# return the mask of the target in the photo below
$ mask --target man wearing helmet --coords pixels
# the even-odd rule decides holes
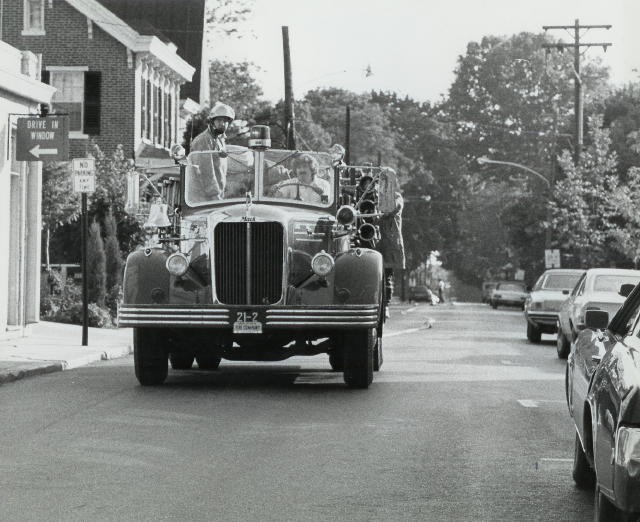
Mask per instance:
[[[191,152],[208,151],[216,154],[192,154],[190,157],[193,163],[199,170],[199,174],[193,188],[193,194],[198,193],[203,197],[207,199],[223,198],[226,185],[227,171],[226,131],[231,122],[235,119],[235,112],[231,107],[218,101],[211,110],[207,119],[207,128],[192,140],[191,147]]]
[[[294,170],[295,177],[279,183],[275,188],[275,197],[279,197],[312,203],[324,203],[328,201],[330,189],[330,183],[322,178],[318,177],[319,165],[317,159],[309,154],[302,154],[295,159]]]

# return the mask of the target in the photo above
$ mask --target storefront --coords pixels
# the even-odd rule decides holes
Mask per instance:
[[[55,89],[40,82],[38,78],[40,67],[38,56],[28,51],[21,51],[0,41],[0,55],[4,57],[0,64],[0,137],[2,144],[0,159],[0,247],[0,339],[28,335],[29,325],[39,320],[40,283],[42,163],[16,161],[16,127],[18,118],[26,114],[38,115],[40,103],[50,103]]]

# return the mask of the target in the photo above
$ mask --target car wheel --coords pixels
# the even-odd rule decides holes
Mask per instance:
[[[600,488],[596,484],[594,496],[594,522],[630,522],[637,519],[637,514],[633,514],[625,512],[614,506],[606,496],[601,492]]]
[[[169,360],[172,368],[178,370],[187,370],[192,368],[193,363],[194,359],[194,354],[187,352],[178,352],[169,354]]]
[[[556,345],[558,358],[562,359],[566,359],[568,357],[570,350],[570,343],[566,337],[563,333],[561,329],[559,329],[557,335]]]
[[[157,329],[145,328],[134,328],[133,334],[134,354],[134,364],[135,374],[139,382],[143,386],[163,385],[168,373],[168,358],[166,341],[159,333]]]
[[[490,301],[490,305],[493,309],[497,309],[498,306],[496,302],[492,301]]]
[[[541,339],[541,334],[540,329],[528,322],[527,323],[527,338],[530,342],[535,343],[540,343]]]
[[[376,338],[375,332],[375,328],[359,329],[345,334],[344,382],[351,388],[368,388],[373,379],[373,350]]]
[[[581,489],[590,489],[594,484],[595,474],[588,461],[577,432],[575,433],[574,455],[572,471],[572,477],[577,487]]]
[[[378,372],[383,364],[382,337],[376,337],[376,344],[373,351],[373,371]]]
[[[221,361],[221,357],[214,352],[201,352],[196,354],[195,357],[199,369],[208,371],[217,370],[219,366]]]

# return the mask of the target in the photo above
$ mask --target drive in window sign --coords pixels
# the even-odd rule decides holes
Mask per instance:
[[[68,116],[53,116],[39,117],[32,117],[18,118],[16,128],[17,135],[16,150],[16,160],[21,161],[65,161],[69,159],[69,121]]]

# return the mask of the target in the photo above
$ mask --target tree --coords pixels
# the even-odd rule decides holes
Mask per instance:
[[[104,220],[104,248],[106,260],[106,286],[109,291],[115,287],[119,287],[122,282],[122,275],[123,263],[122,256],[117,236],[117,224],[113,214],[110,210]]]
[[[205,13],[205,19],[212,39],[218,36],[224,35],[229,36],[233,35],[238,36],[238,26],[243,22],[250,13],[253,0],[215,0],[207,2],[207,9]],[[206,42],[210,44],[213,42]]]
[[[51,235],[56,232],[58,228],[66,224],[72,223],[78,219],[80,213],[79,194],[73,191],[72,181],[68,163],[60,162],[46,162],[43,167],[42,198],[42,225],[45,232],[45,246],[43,250],[47,269],[49,271],[50,261],[50,249]]]
[[[384,110],[377,103],[372,103],[370,94],[356,94],[336,87],[328,89],[318,89],[307,92],[303,100],[308,104],[311,121],[320,126],[328,132],[333,142],[345,144],[345,131],[346,107],[350,106],[351,164],[361,164],[368,161],[373,163],[377,162],[378,152],[382,155],[385,165],[396,168],[401,157],[396,147],[395,135],[390,126]]]
[[[578,266],[590,266],[607,265],[611,259],[611,243],[621,224],[620,219],[624,212],[620,205],[624,191],[616,171],[617,159],[615,152],[610,151],[611,143],[609,131],[602,127],[602,116],[590,118],[588,124],[589,128],[590,142],[581,156],[580,163],[576,165],[570,152],[565,150],[559,158],[559,163],[566,177],[555,184],[554,197],[551,201],[553,234],[559,241],[562,249],[576,260]]]
[[[629,168],[640,164],[640,151],[636,146],[640,125],[640,83],[627,85],[617,90],[604,102],[603,107],[604,114],[603,125],[609,129],[612,146],[618,157],[618,171],[624,181]]]
[[[91,225],[89,231],[87,245],[87,265],[88,269],[87,278],[87,285],[88,301],[96,304],[101,307],[105,305],[106,289],[106,259],[103,240],[101,234],[101,229],[99,224],[94,220]]]

